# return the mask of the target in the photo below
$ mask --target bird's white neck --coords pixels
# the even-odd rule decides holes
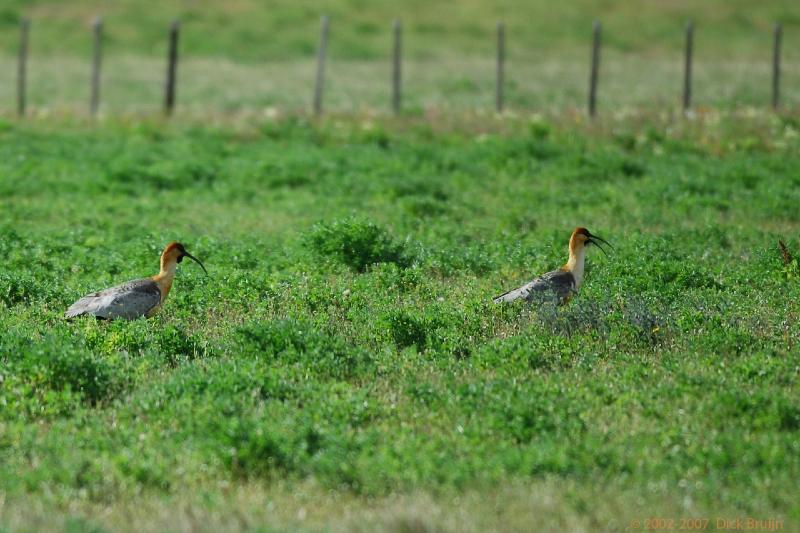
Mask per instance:
[[[152,278],[158,285],[161,292],[161,303],[165,300],[171,288],[172,283],[176,273],[177,267],[177,262],[173,260],[171,261],[162,261],[159,274]]]
[[[582,282],[584,274],[584,268],[586,247],[580,247],[580,249],[575,252],[570,251],[569,259],[564,269],[572,274],[575,280],[575,288],[578,289]]]
[[[162,261],[160,271],[158,276],[163,278],[167,277],[171,279],[175,276],[177,268],[177,262],[173,260],[169,261]]]

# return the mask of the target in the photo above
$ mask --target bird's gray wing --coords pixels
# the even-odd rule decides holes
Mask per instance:
[[[572,273],[559,270],[546,273],[518,288],[507,292],[493,299],[493,303],[512,302],[519,299],[523,299],[529,302],[536,301],[546,301],[551,298],[558,301],[562,301],[569,297],[575,290],[575,280]]]
[[[125,318],[130,320],[144,316],[161,302],[161,292],[156,282],[148,278],[127,282],[121,285],[90,294],[80,299],[70,306],[64,315],[68,318],[88,314],[105,319]]]

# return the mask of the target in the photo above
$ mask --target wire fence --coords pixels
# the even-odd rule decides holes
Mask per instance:
[[[471,108],[488,108],[500,114],[509,108],[536,110],[538,106],[576,105],[584,91],[585,113],[594,118],[602,105],[647,105],[668,105],[672,98],[663,88],[673,86],[675,74],[668,61],[638,60],[652,68],[636,67],[637,59],[621,55],[606,57],[602,50],[603,29],[599,21],[594,21],[589,36],[589,66],[573,61],[551,61],[526,64],[508,64],[505,22],[497,21],[494,57],[451,60],[445,65],[429,61],[403,61],[403,22],[395,19],[391,25],[392,52],[385,66],[376,67],[375,61],[330,61],[328,50],[331,20],[325,15],[320,20],[316,58],[275,64],[272,76],[267,65],[256,74],[257,67],[216,59],[179,56],[181,25],[176,19],[168,28],[166,66],[157,60],[131,56],[104,56],[105,26],[99,17],[92,25],[92,55],[85,68],[78,59],[42,58],[32,70],[29,66],[31,20],[22,19],[16,65],[16,113],[21,117],[28,115],[32,89],[43,107],[70,99],[82,83],[88,84],[88,113],[94,117],[103,109],[122,108],[121,100],[127,100],[125,108],[172,115],[185,89],[187,106],[201,108],[211,102],[223,111],[250,107],[308,109],[316,116],[322,115],[331,92],[337,93],[337,102],[351,108],[374,106],[382,93],[388,93],[386,108],[395,114],[412,113],[426,106],[452,107],[460,102]],[[734,105],[756,105],[789,112],[796,102],[784,99],[783,27],[774,24],[770,59],[762,62],[708,61],[697,63],[694,56],[695,26],[690,20],[685,28],[680,99],[683,114],[691,114],[697,98],[696,85],[704,84],[716,93],[705,101]],[[438,87],[421,99],[405,84],[408,79],[418,89],[427,83]],[[637,82],[636,76],[643,71],[649,71],[647,82]],[[627,76],[619,67],[624,62],[628,71]],[[612,96],[603,100],[602,89]],[[652,66],[664,66],[658,74]],[[660,93],[653,99],[654,87]],[[102,99],[115,103],[109,107]]]

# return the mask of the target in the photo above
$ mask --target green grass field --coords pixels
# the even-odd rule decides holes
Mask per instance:
[[[684,122],[629,118],[597,124],[474,116],[393,121],[353,117],[310,124],[301,119],[237,121],[210,125],[128,120],[93,126],[79,122],[2,122],[0,134],[0,526],[13,530],[361,530],[366,531],[623,530],[635,520],[709,518],[780,518],[788,531],[800,528],[797,482],[800,477],[800,351],[798,265],[782,261],[777,239],[800,256],[800,124],[791,117],[725,114]],[[66,306],[87,292],[156,272],[159,252],[169,240],[181,240],[211,272],[184,261],[163,313],[151,320],[107,323],[61,319]],[[572,304],[560,309],[491,305],[491,297],[564,262],[569,232],[582,224],[615,244],[612,255],[590,254],[586,284]]]
[[[800,531],[800,118],[800,15],[795,0],[548,1],[366,2],[362,0],[193,2],[6,0],[0,8],[0,131],[0,531],[588,531],[722,529],[720,519],[782,520],[783,531]],[[210,271],[184,261],[164,310],[154,319],[111,323],[62,319],[68,305],[88,292],[156,273],[160,251],[171,240],[180,240]],[[565,262],[569,232],[580,224],[612,242],[613,253],[590,252],[585,285],[564,308],[492,305],[491,298]],[[172,17],[182,21],[177,114],[171,122],[160,117],[167,27]],[[97,121],[87,120],[91,20],[99,14],[106,22],[102,107]],[[324,118],[309,120],[319,20],[332,16]],[[31,17],[28,120],[14,119],[17,32],[22,16]],[[389,117],[390,27],[395,16],[404,22],[404,113]],[[585,118],[590,29],[593,18],[604,22],[598,121]],[[498,18],[508,25],[507,113],[493,113],[494,33]],[[683,28],[689,18],[696,22],[694,112],[680,116]],[[782,112],[769,114],[771,33],[775,21],[784,24]]]
[[[611,50],[671,56],[682,49],[684,23],[693,18],[698,28],[698,50],[715,58],[753,59],[769,56],[770,32],[775,21],[785,25],[788,39],[800,25],[800,15],[793,0],[774,0],[767,3],[751,0],[676,0],[668,3],[621,0],[579,0],[554,4],[545,0],[510,0],[408,1],[325,0],[317,2],[238,0],[218,2],[212,0],[149,2],[145,0],[123,0],[111,3],[100,0],[6,0],[0,11],[0,42],[4,51],[17,47],[16,28],[22,16],[33,18],[38,29],[32,34],[35,48],[48,53],[84,55],[90,50],[89,27],[93,17],[103,16],[109,29],[109,46],[116,50],[162,57],[167,26],[172,19],[181,19],[186,27],[185,50],[194,56],[231,58],[251,62],[288,60],[312,56],[316,50],[320,15],[331,16],[331,55],[346,59],[381,59],[389,55],[391,21],[396,18],[403,20],[409,37],[406,42],[410,58],[448,57],[455,53],[470,57],[491,54],[496,20],[506,20],[513,55],[564,54],[583,59],[588,56],[587,48],[592,19],[602,19],[607,30],[606,43]]]

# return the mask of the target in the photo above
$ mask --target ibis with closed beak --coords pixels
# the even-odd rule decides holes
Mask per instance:
[[[152,317],[160,310],[170,291],[177,269],[177,264],[187,257],[197,262],[207,275],[207,271],[201,262],[187,251],[181,243],[171,241],[162,252],[160,262],[160,272],[152,277],[134,280],[84,296],[71,305],[65,313],[66,319],[84,315],[92,315],[100,319],[114,320],[119,318],[131,320],[141,317]]]

